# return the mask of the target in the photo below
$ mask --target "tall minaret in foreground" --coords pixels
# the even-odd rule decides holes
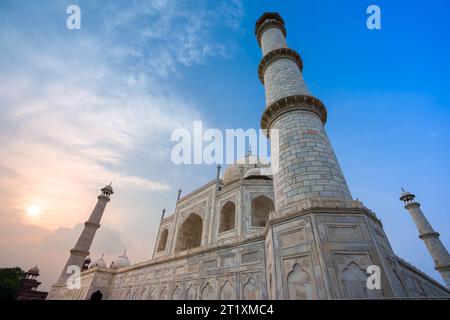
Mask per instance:
[[[84,260],[89,254],[90,248],[97,230],[100,226],[100,222],[105,209],[106,205],[110,200],[110,195],[114,193],[111,184],[110,184],[101,189],[101,194],[97,197],[98,201],[88,220],[85,222],[85,226],[74,248],[70,250],[70,256],[56,284],[65,284],[67,279],[71,275],[67,271],[68,266],[78,266],[82,268]]]
[[[409,212],[419,232],[419,238],[423,240],[435,264],[435,268],[441,275],[445,282],[446,286],[450,288],[450,255],[439,238],[439,233],[435,231],[423,213],[420,207],[420,203],[415,201],[415,195],[402,189],[400,200],[405,203],[405,207]]]
[[[261,129],[267,129],[270,140],[272,153],[272,169],[274,176],[275,206],[277,211],[294,211],[306,207],[309,200],[318,199],[339,203],[345,203],[352,200],[350,192],[324,127],[327,117],[326,108],[320,100],[312,96],[306,86],[302,76],[303,64],[301,58],[297,52],[287,47],[284,21],[278,13],[264,13],[256,23],[255,32],[263,56],[258,69],[259,78],[265,87],[266,107],[261,120]],[[274,154],[278,150],[278,157]]]

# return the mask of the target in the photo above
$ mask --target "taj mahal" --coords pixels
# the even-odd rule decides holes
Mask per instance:
[[[358,200],[353,199],[325,129],[327,110],[324,104],[310,93],[302,77],[303,62],[299,54],[287,46],[285,22],[278,13],[265,13],[256,21],[255,35],[262,52],[257,76],[265,88],[266,105],[261,116],[261,128],[266,130],[272,150],[278,149],[277,170],[273,170],[274,162],[266,164],[250,153],[221,172],[220,165],[210,182],[183,197],[179,191],[174,214],[166,215],[163,211],[151,260],[131,264],[125,252],[109,265],[102,258],[90,261],[90,248],[106,207],[114,193],[110,184],[102,189],[97,202],[56,283],[52,287],[46,299],[86,300],[95,297],[107,300],[197,300],[321,299],[450,298],[450,255],[424,214],[413,193],[403,190],[400,198],[417,227],[419,236],[425,244],[446,286],[439,283],[396,255],[393,251],[378,216]],[[81,269],[79,288],[69,288],[66,283],[71,275],[67,271],[72,265]],[[368,286],[369,269],[374,266],[379,270],[380,287],[375,288]],[[277,136],[270,135],[277,130]]]

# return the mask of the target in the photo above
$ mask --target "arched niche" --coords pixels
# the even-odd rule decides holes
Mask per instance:
[[[202,219],[198,214],[192,213],[183,223],[180,228],[178,234],[176,246],[175,251],[182,251],[198,247],[201,245],[201,241],[203,225]]]
[[[344,289],[344,294],[345,298],[354,298],[358,299],[365,298],[370,298],[370,296],[366,283],[368,277],[364,269],[362,269],[356,262],[352,261],[341,271],[342,282]]]
[[[172,294],[172,300],[182,300],[182,294],[181,296],[182,292],[180,286],[177,285],[173,291]]]
[[[220,218],[219,233],[220,233],[231,230],[235,228],[235,204],[231,201],[227,201],[220,211]]]
[[[299,264],[295,263],[291,271],[287,276],[288,296],[289,300],[310,300],[315,298],[313,282],[309,273],[300,267]]]
[[[210,284],[209,281],[203,288],[201,292],[201,300],[210,300],[214,299],[214,295],[213,297],[214,292],[213,288]]]
[[[196,290],[195,286],[191,285],[186,291],[185,298],[187,300],[196,300]]]
[[[262,195],[257,197],[252,200],[251,207],[251,226],[258,227],[265,227],[267,223],[269,217],[269,213],[274,210],[274,205],[272,199]]]
[[[236,291],[228,280],[226,280],[220,290],[220,300],[235,300],[236,298]]]
[[[255,300],[260,299],[260,293],[259,288],[254,279],[250,277],[246,282],[243,287],[243,299],[246,300]]]

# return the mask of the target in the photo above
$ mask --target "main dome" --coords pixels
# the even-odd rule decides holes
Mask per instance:
[[[248,155],[238,160],[236,163],[235,163],[228,166],[225,170],[223,174],[222,178],[224,185],[226,185],[239,180],[241,176],[241,169],[243,177],[245,177],[246,172],[251,169],[258,168],[265,168],[270,167],[270,163],[263,163],[259,157],[251,155]]]

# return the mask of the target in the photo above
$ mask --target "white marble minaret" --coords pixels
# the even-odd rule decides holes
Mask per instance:
[[[74,248],[70,250],[70,256],[56,284],[62,285],[66,283],[67,279],[70,275],[67,271],[68,266],[78,266],[82,268],[84,260],[89,254],[90,248],[97,230],[100,226],[100,222],[105,209],[106,205],[110,200],[110,195],[113,194],[113,190],[110,184],[101,189],[101,193],[98,197],[98,201],[88,220],[85,222],[85,226]]]
[[[405,207],[409,212],[419,232],[419,238],[423,240],[435,264],[435,268],[441,275],[445,282],[446,286],[450,288],[450,256],[447,250],[439,238],[439,233],[435,231],[423,213],[420,207],[420,203],[415,201],[415,195],[402,189],[403,191],[399,199],[405,203]]]
[[[260,81],[264,84],[266,100],[266,107],[261,120],[261,128],[269,130],[272,155],[272,169],[274,176],[275,206],[278,211],[294,211],[304,207],[306,202],[316,199],[337,202],[347,202],[352,200],[350,192],[324,127],[327,117],[327,110],[321,101],[311,95],[302,77],[303,64],[300,55],[292,49],[288,48],[285,37],[286,33],[283,20],[278,13],[265,13],[256,23],[255,33],[263,55],[258,71]],[[278,151],[278,157],[274,153]]]

